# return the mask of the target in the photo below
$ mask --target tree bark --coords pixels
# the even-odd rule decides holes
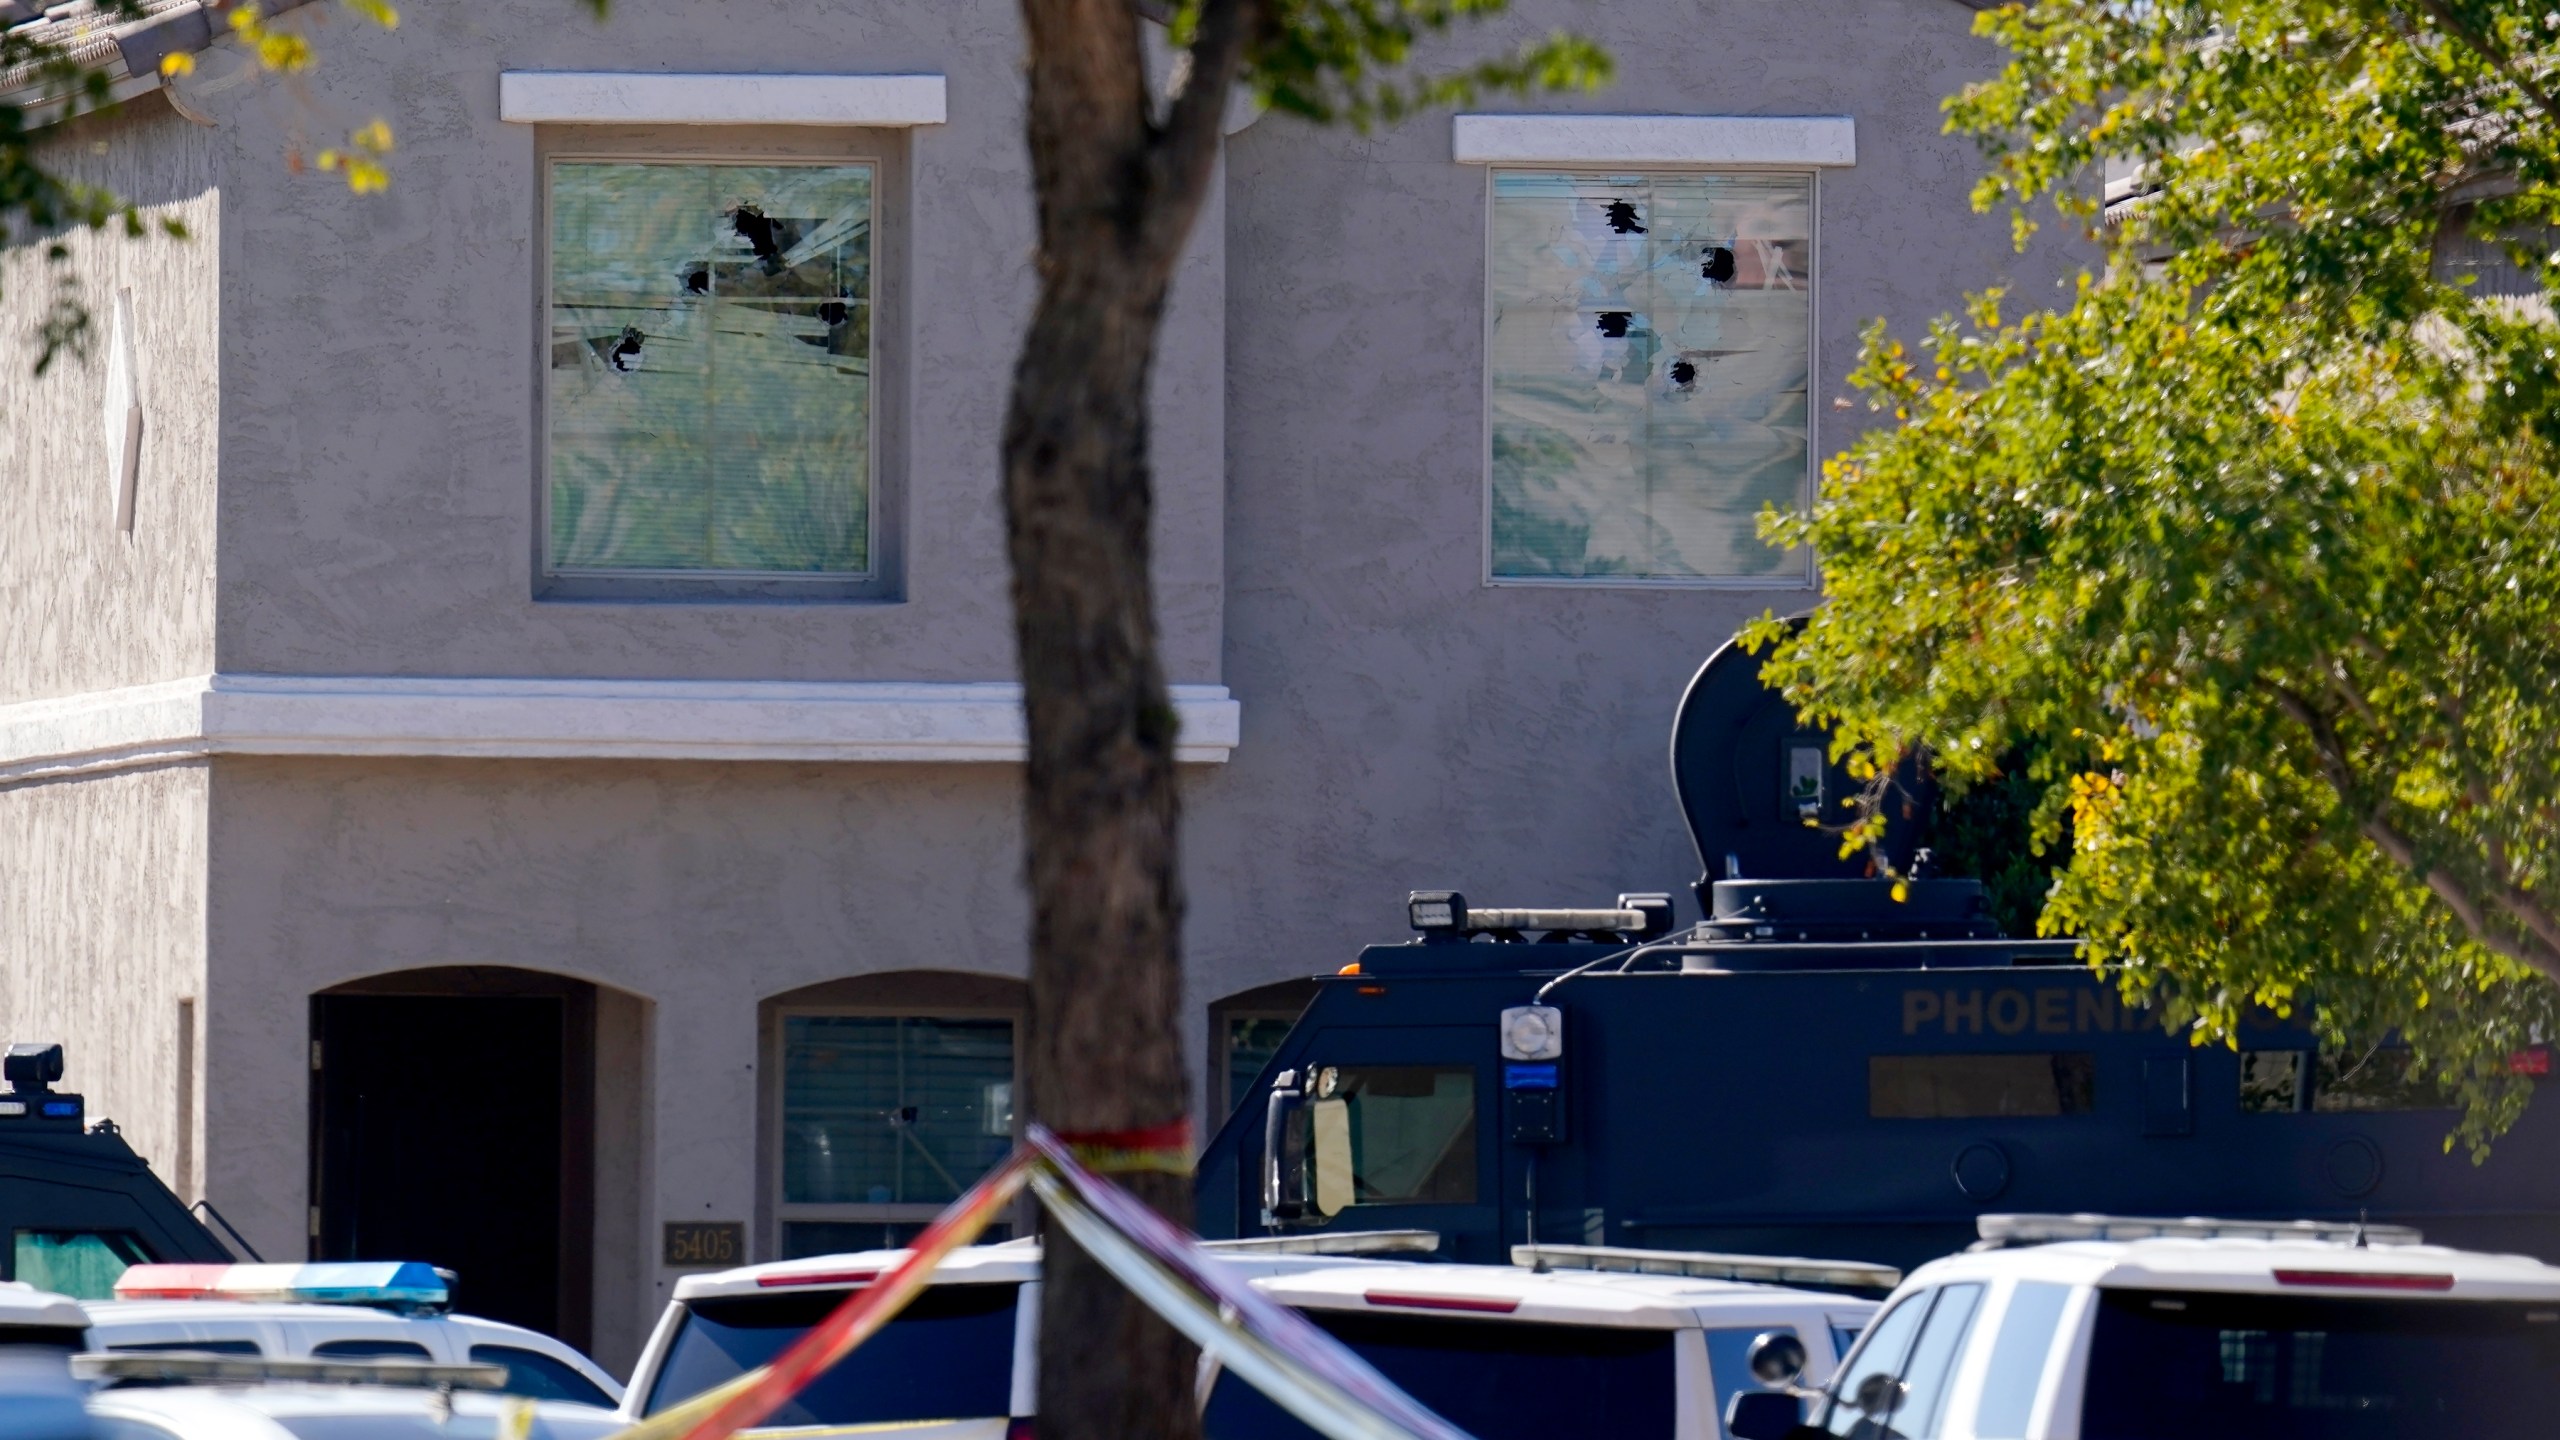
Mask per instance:
[[[1004,492],[1016,635],[1028,734],[1024,823],[1033,920],[1026,1082],[1030,1111],[1064,1136],[1147,1129],[1182,1120],[1190,1103],[1182,1046],[1174,715],[1162,670],[1150,582],[1149,378],[1173,270],[1209,183],[1246,0],[1213,0],[1193,50],[1190,83],[1158,123],[1148,89],[1138,16],[1128,0],[1021,0],[1029,45],[1029,143],[1039,214],[1039,295],[1019,361],[1004,441]],[[1047,1234],[1038,1393],[1041,1440],[1188,1440],[1197,1435],[1192,1349],[1055,1229]],[[1162,1213],[1187,1226],[1193,1209],[1187,1176],[1144,1172],[1115,1177]]]

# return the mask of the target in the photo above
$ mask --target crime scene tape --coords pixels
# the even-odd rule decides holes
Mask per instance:
[[[932,1272],[950,1253],[970,1243],[1027,1184],[1062,1231],[1150,1308],[1221,1365],[1330,1440],[1471,1440],[1467,1434],[1414,1400],[1328,1333],[1221,1268],[1188,1234],[1079,1161],[1074,1147],[1044,1126],[1032,1124],[1021,1147],[939,1214],[914,1240],[905,1259],[860,1289],[769,1363],[617,1433],[609,1440],[726,1440],[757,1425],[887,1324],[930,1280]]]

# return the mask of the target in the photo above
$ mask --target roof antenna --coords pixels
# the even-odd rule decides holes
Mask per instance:
[[[1739,880],[1744,878],[1738,853],[1728,852],[1725,858],[1726,878],[1730,880]]]
[[[2352,1240],[2352,1248],[2361,1249],[2368,1248],[2367,1229],[2367,1210],[2360,1206]]]

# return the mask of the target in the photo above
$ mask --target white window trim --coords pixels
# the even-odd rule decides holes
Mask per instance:
[[[499,75],[499,112],[502,122],[535,124],[645,124],[906,127],[947,123],[946,81],[941,74],[680,74],[617,72],[507,71]]]
[[[1014,1140],[1019,1143],[1024,1127],[1022,1042],[1027,1015],[1018,1008],[975,1006],[880,1006],[808,1004],[774,1007],[769,1103],[772,1124],[763,1155],[771,1199],[771,1241],[775,1255],[780,1253],[783,1226],[788,1223],[912,1224],[933,1221],[947,1206],[926,1202],[790,1202],[784,1199],[782,1127],[786,1108],[785,1084],[787,1069],[781,1059],[788,1019],[805,1016],[943,1019],[1001,1019],[1009,1022],[1013,1032]],[[1025,1205],[1018,1203],[1002,1213],[1024,1234],[1032,1217]],[[973,1183],[977,1177],[965,1177],[963,1184]]]
[[[1856,162],[1855,121],[1849,116],[1747,116],[1539,114],[1472,114],[1453,117],[1453,158],[1457,163],[1543,167],[1606,166],[1818,169],[1854,166]]]
[[[1528,165],[1487,166],[1482,231],[1484,258],[1480,344],[1480,577],[1486,588],[1526,588],[1760,591],[1805,591],[1819,588],[1818,561],[1808,547],[1800,569],[1755,576],[1501,576],[1494,571],[1492,460],[1494,420],[1492,389],[1493,303],[1493,206],[1496,177],[1505,170],[1557,171],[1591,167],[1599,162],[1554,161]],[[1809,385],[1821,379],[1821,302],[1824,268],[1821,243],[1822,173],[1807,169],[1810,276],[1807,294]],[[1808,397],[1806,470],[1799,493],[1799,504],[1809,504],[1814,496],[1821,462],[1821,408]],[[1640,167],[1648,171],[1712,171],[1744,169],[1748,166],[1647,163]]]
[[[452,678],[217,674],[0,706],[0,785],[219,755],[278,755],[864,762],[1019,762],[1026,754],[1020,685],[1010,682],[838,682]],[[1239,741],[1240,707],[1223,685],[1171,685],[1179,726],[1177,761],[1221,764]]]

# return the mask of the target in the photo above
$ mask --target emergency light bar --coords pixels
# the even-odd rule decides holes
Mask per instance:
[[[412,1314],[439,1312],[449,1305],[449,1274],[421,1262],[313,1262],[309,1263],[231,1264],[150,1263],[131,1266],[114,1282],[117,1299],[208,1299],[268,1302],[348,1304]]]
[[[1900,1283],[1903,1272],[1893,1267],[1861,1261],[1658,1250],[1586,1245],[1525,1244],[1511,1247],[1512,1264],[1537,1271],[1578,1270],[1667,1275],[1764,1283],[1826,1285],[1890,1290]]]
[[[1668,932],[1673,918],[1668,894],[1622,894],[1613,908],[1495,908],[1471,906],[1460,891],[1410,892],[1407,915],[1411,928],[1427,937],[1458,938],[1487,933],[1518,935],[1523,932],[1623,934],[1646,940]]]
[[[2077,1214],[1988,1214],[1977,1217],[1978,1249],[2082,1240],[2124,1241],[2157,1238],[2236,1238],[2378,1245],[2414,1245],[2422,1243],[2421,1232],[2414,1227],[2355,1222],[2230,1220],[2205,1217],[2159,1218]]]
[[[1201,1241],[1201,1248],[1214,1252],[1235,1253],[1329,1255],[1428,1254],[1438,1252],[1442,1237],[1435,1231],[1419,1229],[1390,1230],[1319,1233]]]
[[[125,1382],[224,1384],[259,1383],[329,1383],[439,1389],[502,1390],[508,1381],[506,1368],[493,1364],[461,1364],[390,1360],[319,1360],[248,1357],[177,1351],[89,1353],[70,1356],[71,1373],[79,1379]]]

